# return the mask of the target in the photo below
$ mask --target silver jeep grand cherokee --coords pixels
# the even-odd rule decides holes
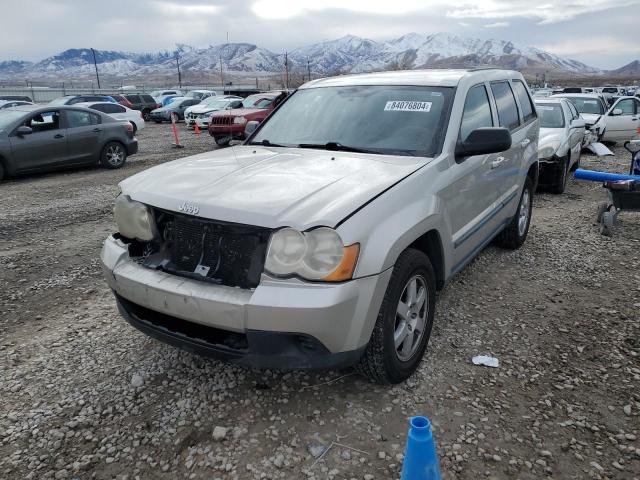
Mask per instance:
[[[105,241],[101,256],[107,281],[115,294],[120,312],[133,326],[151,336],[186,350],[262,368],[333,368],[353,365],[376,383],[400,383],[416,370],[425,352],[433,324],[436,292],[493,240],[505,248],[520,248],[528,234],[533,194],[538,174],[537,151],[538,119],[524,79],[517,71],[492,70],[434,70],[376,73],[315,80],[300,87],[262,125],[248,124],[247,131],[254,130],[243,145],[194,156],[156,166],[123,181],[114,212],[119,231]]]

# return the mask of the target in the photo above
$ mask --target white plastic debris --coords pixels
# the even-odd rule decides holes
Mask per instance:
[[[598,156],[605,156],[609,155],[613,156],[614,154],[610,149],[603,144],[598,142],[594,142],[586,147],[586,149],[590,150],[595,154]]]
[[[494,357],[483,355],[473,356],[472,361],[474,365],[481,365],[494,368],[499,368],[499,360]]]

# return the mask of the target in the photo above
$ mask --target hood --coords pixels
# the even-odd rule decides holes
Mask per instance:
[[[196,105],[194,106],[189,107],[185,110],[190,113],[199,114],[209,112],[219,111],[221,109],[218,107],[214,107],[207,105]]]
[[[539,139],[538,143],[539,147],[552,143],[561,142],[564,138],[564,129],[560,128],[547,128],[541,127],[539,133]]]
[[[247,146],[239,146],[193,156],[162,164],[135,175],[119,183],[123,194],[146,204],[172,211],[178,211],[181,204],[186,203],[198,208],[198,217],[272,228],[288,226],[303,230],[317,225],[333,226],[369,200],[427,163],[429,159],[413,157],[383,156],[305,149],[289,149]]]

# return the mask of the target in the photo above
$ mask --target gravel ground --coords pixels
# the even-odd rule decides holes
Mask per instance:
[[[386,479],[399,477],[408,417],[419,413],[431,417],[444,478],[603,478],[640,479],[640,214],[623,213],[611,237],[602,237],[594,223],[595,209],[606,194],[598,184],[570,182],[566,195],[537,195],[533,221],[527,244],[515,253],[489,247],[440,294],[431,344],[419,372],[402,386],[374,386],[351,371],[313,373],[254,371],[181,352],[150,339],[128,326],[118,315],[112,297],[101,277],[98,258],[101,242],[114,228],[110,212],[119,180],[155,164],[213,148],[213,140],[206,134],[199,137],[180,129],[186,149],[173,149],[169,125],[149,125],[139,134],[140,150],[120,171],[93,169],[20,178],[0,184],[0,372],[0,477],[8,479],[278,479]],[[622,172],[628,165],[628,155],[617,146],[615,159],[583,156],[583,166]],[[471,365],[471,356],[488,353],[501,359],[497,369]]]

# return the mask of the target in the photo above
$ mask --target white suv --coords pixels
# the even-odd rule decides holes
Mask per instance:
[[[364,74],[311,81],[297,90],[256,129],[242,145],[161,164],[123,181],[114,211],[119,232],[107,238],[101,256],[106,278],[115,295],[120,312],[132,325],[151,336],[187,350],[262,368],[331,368],[354,365],[372,380],[383,383],[402,382],[417,368],[426,350],[434,318],[436,293],[492,240],[507,248],[518,248],[526,240],[531,216],[532,197],[538,177],[538,118],[523,77],[517,71],[492,70],[433,70]]]

